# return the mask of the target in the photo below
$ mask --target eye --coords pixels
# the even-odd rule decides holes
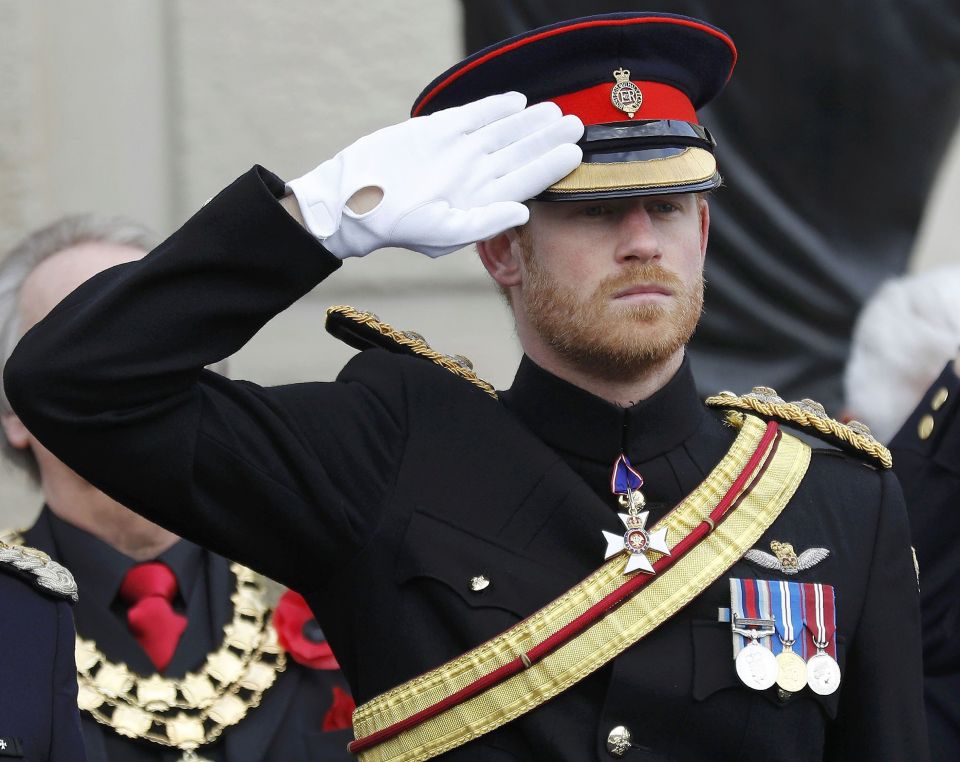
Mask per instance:
[[[585,206],[580,209],[580,215],[587,217],[601,217],[612,213],[610,207],[604,204],[593,204],[591,205]]]
[[[676,204],[667,200],[657,200],[648,205],[648,211],[657,214],[671,214],[680,211],[680,207]]]

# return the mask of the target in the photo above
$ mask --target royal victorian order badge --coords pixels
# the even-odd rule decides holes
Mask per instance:
[[[656,572],[646,554],[649,549],[667,555],[671,554],[666,542],[667,528],[662,528],[651,533],[645,528],[649,512],[645,511],[634,514],[617,514],[627,530],[621,536],[604,530],[603,534],[608,543],[605,555],[606,560],[625,550],[630,553],[624,572],[628,574],[638,570],[652,574]]]
[[[626,530],[622,535],[604,531],[602,533],[608,544],[604,558],[608,559],[626,550],[630,552],[624,571],[625,575],[640,570],[652,574],[656,572],[646,554],[649,549],[669,556],[670,550],[666,542],[667,529],[664,527],[652,532],[648,531],[646,526],[650,511],[641,511],[645,504],[645,498],[639,490],[643,483],[642,477],[630,464],[625,455],[620,455],[614,465],[611,480],[612,492],[620,496],[620,504],[627,509],[627,513],[618,514]]]

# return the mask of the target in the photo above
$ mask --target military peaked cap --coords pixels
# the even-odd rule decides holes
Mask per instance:
[[[538,197],[543,200],[569,200],[710,190],[720,184],[711,134],[699,124],[696,111],[718,95],[731,75],[738,52],[727,33],[702,21],[677,15],[644,13],[618,13],[574,19],[533,30],[479,51],[444,72],[425,88],[412,106],[412,116],[424,115],[512,89],[526,94],[529,104],[552,100],[564,113],[577,115],[587,127],[581,143],[585,159],[577,169]]]

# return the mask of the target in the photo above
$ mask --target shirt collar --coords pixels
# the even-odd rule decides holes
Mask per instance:
[[[128,570],[139,563],[93,535],[73,525],[59,517],[45,506],[57,552],[57,558],[74,576],[82,597],[88,596],[108,608],[113,603]],[[180,594],[185,602],[189,599],[195,582],[201,575],[204,551],[201,547],[182,539],[155,559],[168,565],[176,576]]]
[[[649,460],[681,444],[696,433],[706,412],[696,390],[688,359],[685,357],[678,371],[666,385],[649,398],[626,408],[615,405],[549,373],[524,355],[511,388],[501,394],[504,404],[540,438],[556,450],[572,453],[594,461],[612,463],[624,451],[635,462]]]

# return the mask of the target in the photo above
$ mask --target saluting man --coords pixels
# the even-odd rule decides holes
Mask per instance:
[[[7,395],[34,436],[90,481],[150,518],[301,590],[318,613],[358,700],[352,749],[363,760],[584,760],[927,759],[921,689],[918,597],[903,503],[885,451],[861,426],[842,427],[813,402],[787,403],[769,388],[699,400],[684,349],[701,313],[711,191],[720,185],[712,138],[695,113],[722,89],[736,63],[735,45],[724,31],[684,16],[630,13],[572,20],[507,40],[462,61],[424,88],[408,121],[370,135],[288,185],[259,166],[237,180],[144,260],[106,272],[79,289],[25,337],[6,368]],[[509,302],[525,354],[512,387],[498,395],[459,358],[446,356],[366,313],[341,306],[329,314],[330,330],[362,351],[333,382],[264,388],[206,373],[202,367],[239,349],[262,325],[352,258],[394,245],[441,257],[475,240],[486,268]],[[844,447],[813,449],[783,429],[791,422]]]

